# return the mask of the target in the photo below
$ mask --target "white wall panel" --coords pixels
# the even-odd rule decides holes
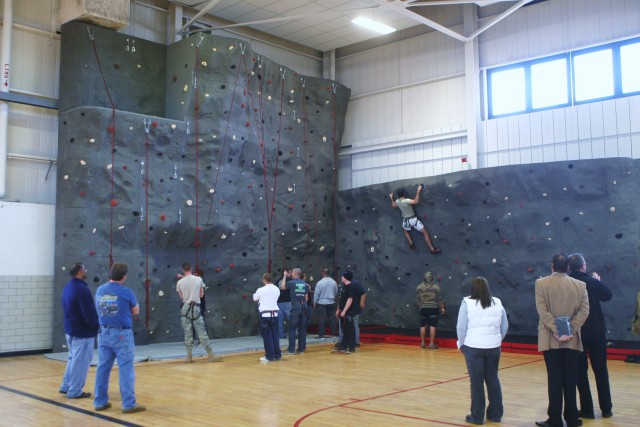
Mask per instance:
[[[395,87],[399,85],[399,71],[398,48],[397,42],[387,45],[352,55],[346,58],[336,58],[336,79],[346,86],[351,88],[352,92],[352,96],[355,96],[384,89]]]
[[[58,121],[57,111],[50,110],[13,103],[9,106],[8,129],[8,152],[26,155],[36,156],[55,159],[57,156],[57,143]]]
[[[14,29],[12,33],[12,51],[11,66],[10,89],[53,98],[58,98],[60,40],[58,36],[37,33],[22,29]]]
[[[168,16],[168,12],[139,3],[132,3],[130,10],[130,25],[122,30],[121,33],[128,34],[143,39],[163,44],[167,44],[168,25],[169,25]]]
[[[521,9],[482,34],[479,39],[480,67],[492,66],[560,52],[609,40],[633,36],[640,34],[640,3],[636,0],[550,0]]]
[[[13,19],[14,23],[47,31],[55,31],[55,25],[57,14],[58,0],[13,0]],[[3,8],[0,8],[0,13],[3,13]],[[4,2],[0,2],[3,6]]]

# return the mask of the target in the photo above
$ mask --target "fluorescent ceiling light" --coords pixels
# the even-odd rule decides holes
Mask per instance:
[[[396,31],[396,29],[387,25],[371,19],[363,17],[357,17],[351,21],[352,23],[381,34],[388,34],[392,33]]]

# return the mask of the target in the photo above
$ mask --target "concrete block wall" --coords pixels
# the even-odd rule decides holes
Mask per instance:
[[[6,275],[0,277],[0,353],[48,349],[52,348],[53,316],[53,311],[56,305],[53,300],[54,287],[52,275],[28,276],[20,276]]]

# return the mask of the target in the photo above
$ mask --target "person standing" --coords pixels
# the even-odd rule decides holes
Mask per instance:
[[[287,322],[287,329],[290,330],[290,326],[291,320],[290,321],[291,303],[291,294],[289,290],[280,290],[280,296],[277,303],[279,311],[278,322],[279,339],[283,339],[287,338],[287,334],[285,334],[285,329],[284,325],[285,319]],[[285,269],[285,275],[282,279],[286,280],[286,274],[291,273],[291,269]]]
[[[314,294],[314,306],[318,311],[318,334],[317,338],[324,338],[326,321],[328,319],[331,332],[333,336],[337,336],[337,320],[335,316],[335,303],[337,292],[337,284],[335,280],[329,276],[329,269],[325,267],[321,271],[322,279],[317,282]]]
[[[277,301],[280,295],[279,289],[273,284],[272,275],[269,273],[264,273],[262,277],[263,286],[258,289],[253,295],[253,300],[259,303],[258,308],[260,317],[259,322],[260,331],[262,336],[266,355],[260,358],[260,362],[269,362],[281,360],[281,350],[279,342],[278,325],[277,319],[278,315],[278,310]]]
[[[145,407],[137,403],[135,393],[134,350],[135,346],[132,327],[132,316],[138,316],[140,309],[137,300],[132,290],[124,286],[128,273],[128,266],[123,263],[115,263],[112,267],[110,273],[110,281],[100,286],[96,293],[96,306],[99,318],[100,330],[98,337],[98,364],[96,374],[94,405],[96,411],[102,411],[111,407],[108,392],[110,374],[115,360],[118,362],[119,380],[123,413],[134,413],[144,411]]]
[[[289,331],[289,343],[286,354],[291,355],[298,353],[301,354],[306,351],[307,303],[308,299],[308,292],[307,283],[302,280],[302,272],[300,268],[294,268],[290,274],[286,271],[280,286],[281,290],[289,290],[291,299],[291,307]],[[298,348],[296,352],[296,334],[298,337]]]
[[[201,309],[201,299],[204,295],[204,289],[205,285],[201,277],[192,274],[192,266],[188,261],[182,264],[183,276],[177,283],[176,290],[181,300],[181,324],[184,332],[186,353],[186,363],[192,363],[192,351],[194,342],[193,331],[195,331],[199,341],[205,348],[208,354],[208,362],[217,362],[222,361],[222,357],[216,357],[213,352],[207,332]]]
[[[417,217],[412,206],[418,204],[420,200],[420,194],[423,189],[423,185],[419,185],[414,199],[407,198],[404,188],[398,189],[396,193],[398,198],[394,200],[393,192],[389,194],[392,208],[399,208],[403,216],[402,228],[405,236],[409,242],[410,249],[414,249],[415,245],[410,234],[411,229],[413,228],[422,233],[431,252],[435,254],[441,252],[441,250],[435,247],[433,244],[428,231],[421,221]]]
[[[366,300],[366,290],[360,282],[356,280],[352,280],[351,285],[350,285],[353,289],[353,299],[352,311],[354,319],[355,343],[356,347],[360,347],[360,334],[359,319],[360,315],[365,308]]]
[[[535,303],[539,315],[538,336],[538,350],[543,352],[548,378],[548,419],[544,421],[536,421],[536,425],[543,427],[563,427],[563,397],[564,399],[564,417],[568,427],[582,426],[576,403],[576,393],[579,353],[583,351],[580,329],[589,315],[589,302],[585,283],[568,276],[568,257],[563,254],[555,254],[552,259],[552,275],[535,280]],[[570,330],[568,334],[559,334],[557,325],[563,322],[563,318],[568,318]]]
[[[498,369],[501,351],[501,343],[506,335],[508,328],[508,320],[500,299],[492,297],[488,282],[484,277],[477,277],[472,280],[471,295],[464,298],[461,304],[456,327],[458,340],[456,345],[464,354],[470,380],[471,398],[471,414],[466,416],[465,421],[474,424],[480,425],[484,424],[485,410],[487,419],[493,422],[500,422],[504,411],[503,407],[501,387],[498,375]],[[484,389],[486,383],[489,405],[486,407]]]
[[[420,328],[421,348],[426,349],[426,335],[427,325],[429,328],[429,349],[437,349],[438,347],[435,342],[436,330],[440,314],[445,315],[445,304],[442,298],[439,285],[435,284],[433,280],[433,276],[431,272],[426,272],[424,276],[424,281],[419,284],[416,289],[417,301],[420,311]]]
[[[335,353],[350,354],[355,351],[356,342],[355,339],[355,330],[354,317],[355,313],[354,304],[354,287],[352,287],[353,273],[348,270],[341,274],[341,281],[343,285],[340,290],[338,308],[336,311],[336,316],[340,322],[343,336],[337,347],[331,352]]]
[[[580,417],[591,419],[595,418],[593,403],[588,376],[589,358],[596,382],[599,404],[603,417],[608,418],[612,416],[612,404],[607,363],[606,336],[606,326],[603,311],[600,303],[611,300],[613,292],[600,280],[600,276],[595,271],[591,276],[587,274],[587,266],[584,258],[579,252],[569,256],[570,277],[585,282],[589,301],[589,314],[581,329],[581,337],[584,351],[579,355],[578,376],[577,386],[579,391],[580,411]]]
[[[93,297],[85,281],[88,269],[81,263],[75,263],[69,271],[72,278],[65,286],[62,293],[62,305],[64,313],[64,324],[68,353],[68,360],[59,392],[72,399],[91,397],[91,393],[82,391],[85,384],[89,369],[93,356],[94,342],[99,329],[98,317]]]

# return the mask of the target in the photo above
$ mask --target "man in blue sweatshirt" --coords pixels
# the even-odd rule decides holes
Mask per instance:
[[[68,352],[68,360],[64,376],[59,391],[71,399],[91,397],[91,393],[81,391],[85,384],[90,364],[92,359],[95,339],[99,329],[99,323],[93,297],[85,280],[87,276],[87,268],[81,263],[76,263],[71,267],[70,272],[72,278],[65,286],[62,293],[62,305],[64,312],[64,323]]]

